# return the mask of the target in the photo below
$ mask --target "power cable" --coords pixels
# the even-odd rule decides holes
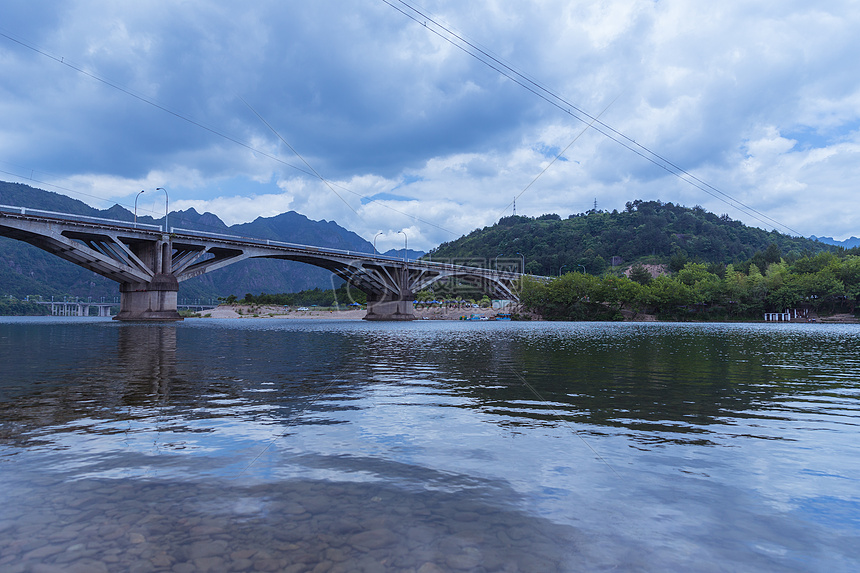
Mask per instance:
[[[575,138],[550,162],[544,168],[518,195],[514,197],[513,201],[507,205],[505,207],[500,214],[501,217],[509,206],[515,205],[517,199],[521,197],[556,161],[564,155],[567,151],[597,120],[595,117],[589,124],[585,126]],[[598,116],[599,117],[603,115],[615,102],[621,94],[611,101]]]
[[[0,173],[14,177],[19,179],[26,180],[65,191],[72,194],[87,197],[101,201],[109,201],[104,198],[70,189],[51,183],[33,178],[32,171],[30,176],[26,176],[16,173],[0,169]],[[22,166],[18,166],[7,162],[3,162],[16,167],[24,168]]]
[[[300,155],[298,151],[283,138],[277,130],[270,124],[246,101],[241,96],[237,96],[258,118],[263,124],[267,127],[308,167],[318,179],[324,183],[345,205],[357,215],[358,215],[357,211],[338,193],[334,189],[328,181],[321,175]]]
[[[256,148],[242,141],[180,113],[174,111],[152,99],[138,94],[131,90],[116,83],[101,77],[67,61],[64,57],[57,57],[45,51],[16,38],[0,30],[0,36],[18,44],[94,80],[119,91],[166,113],[256,153],[309,175],[313,174]]]
[[[445,41],[577,120],[587,124],[592,120],[588,127],[692,186],[757,220],[766,226],[776,225],[803,237],[800,232],[756,210],[690,173],[664,157],[641,144],[581,109],[554,92],[505,63],[495,56],[440,23],[431,16],[402,0],[395,0],[415,14],[410,13],[394,4],[392,0],[381,0],[387,5],[391,7]]]
[[[309,176],[318,178],[326,184],[354,213],[358,214],[333,188],[331,184],[317,173],[285,140],[281,139],[312,170],[309,171],[256,148],[234,137],[206,125],[199,121],[172,110],[166,106],[146,96],[141,95],[112,81],[105,79],[74,64],[62,57],[54,56],[46,51],[19,39],[0,29],[0,36],[7,39],[105,85],[117,90],[138,100],[206,131],[283,165],[290,167]],[[350,190],[343,186],[334,184],[339,188],[352,194],[369,203],[376,203],[389,210],[414,220],[433,227],[452,235],[458,234],[446,228],[397,209],[375,199]],[[271,128],[268,123],[263,120],[265,124]]]

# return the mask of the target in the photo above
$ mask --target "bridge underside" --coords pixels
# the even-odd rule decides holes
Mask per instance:
[[[497,298],[517,300],[516,286],[519,275],[515,273],[495,273],[487,270],[446,264],[388,259],[357,253],[334,253],[308,247],[296,251],[286,252],[268,247],[249,246],[242,248],[230,248],[186,241],[173,240],[173,271],[180,281],[250,258],[272,258],[302,262],[327,269],[347,282],[350,287],[363,291],[367,296],[367,314],[364,320],[377,321],[403,321],[414,320],[413,306],[416,293],[441,280],[453,280],[465,283]]]
[[[177,310],[178,281],[171,272],[171,248],[168,236],[157,232],[109,227],[99,228],[93,226],[48,222],[3,216],[0,227],[0,235],[23,241],[119,283],[120,287],[120,312],[113,318],[119,320],[173,321],[182,320]]]
[[[471,285],[494,297],[517,300],[515,286],[519,277],[518,273],[501,273],[478,268],[420,261],[406,261],[366,254],[226,236],[208,237],[206,233],[187,232],[166,234],[159,228],[127,227],[127,223],[87,224],[48,217],[25,216],[22,209],[21,215],[0,212],[0,235],[23,241],[120,283],[121,302],[117,320],[167,321],[182,319],[177,310],[177,291],[180,282],[249,258],[273,258],[302,262],[327,269],[367,295],[368,311],[365,320],[405,321],[414,319],[413,308],[415,294],[440,280],[453,280]]]
[[[515,300],[519,298],[515,291],[513,280],[501,280],[489,273],[480,275],[479,269],[467,269],[450,265],[404,265],[400,267],[363,262],[357,262],[344,272],[334,271],[351,285],[368,294],[368,310],[365,320],[414,320],[413,309],[415,294],[440,281],[454,281],[467,284],[494,297]]]

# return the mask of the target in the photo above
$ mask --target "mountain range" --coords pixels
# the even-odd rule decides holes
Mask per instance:
[[[860,238],[852,236],[848,239],[840,241],[836,240],[831,237],[818,237],[813,235],[809,238],[823,243],[842,247],[848,249],[860,247]]]
[[[536,217],[513,216],[501,218],[499,222],[439,246],[430,253],[433,260],[448,259],[481,266],[495,263],[521,268],[532,274],[551,275],[580,270],[596,275],[616,266],[638,262],[667,263],[676,271],[688,260],[719,265],[749,263],[755,255],[774,245],[781,255],[790,258],[820,251],[860,246],[860,239],[802,238],[750,227],[725,215],[718,216],[698,207],[688,208],[666,202],[637,200],[627,204],[625,211],[592,211],[563,217],[553,213]],[[0,296],[72,296],[109,301],[118,300],[118,284],[27,244],[0,237]],[[268,259],[250,259],[180,283],[179,303],[209,300],[234,294],[287,293],[316,288],[330,289],[342,283],[327,270],[301,263]],[[371,253],[375,250],[370,242],[332,221],[314,221],[293,211],[229,227],[215,215],[190,209],[167,214],[172,227]],[[73,198],[18,183],[0,182],[0,204],[125,221],[134,221],[134,213],[119,205],[101,211]],[[136,219],[142,223],[163,224],[165,220],[142,215]],[[384,254],[403,258],[403,249],[393,249]],[[425,253],[409,249],[409,259],[422,257]]]

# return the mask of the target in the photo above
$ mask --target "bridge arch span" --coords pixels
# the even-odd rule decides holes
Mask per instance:
[[[37,247],[120,283],[121,305],[118,320],[182,320],[176,309],[178,283],[250,258],[269,258],[296,261],[327,269],[368,295],[368,320],[411,320],[415,294],[438,281],[446,279],[463,281],[499,298],[518,300],[517,286],[522,275],[518,273],[421,260],[405,260],[387,256],[172,228],[168,231],[158,226],[92,218],[16,207],[0,206],[0,235],[27,242]]]

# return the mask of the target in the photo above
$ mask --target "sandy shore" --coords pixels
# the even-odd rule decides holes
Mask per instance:
[[[338,311],[316,310],[300,311],[279,306],[235,305],[221,305],[214,309],[196,313],[202,317],[225,319],[256,318],[303,319],[311,318],[318,319],[361,319],[366,315],[366,310],[342,310]]]
[[[300,310],[290,309],[278,306],[236,305],[221,305],[214,309],[200,312],[196,315],[203,317],[224,319],[259,318],[295,319],[325,319],[348,320],[360,320],[364,318],[367,310]],[[416,307],[414,313],[417,319],[440,320],[459,320],[461,316],[469,317],[473,315],[484,316],[491,318],[496,316],[500,311],[491,309],[467,308],[462,309],[441,307],[431,308]]]
[[[200,312],[197,316],[222,319],[258,318],[297,319],[361,320],[366,316],[366,310],[318,310],[312,309],[305,311],[290,309],[279,306],[235,305],[222,305],[214,309]],[[415,305],[414,314],[417,320],[459,320],[461,316],[469,317],[476,315],[492,319],[502,311],[492,309],[472,308],[456,308],[438,307],[426,308],[421,305]],[[858,324],[859,320],[849,313],[820,318],[816,316],[814,322],[825,323]],[[655,315],[642,314],[634,315],[628,311],[622,311],[625,322],[657,322]],[[543,320],[539,316],[529,314],[529,320]]]

